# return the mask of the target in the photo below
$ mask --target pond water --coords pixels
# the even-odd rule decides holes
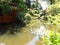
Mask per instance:
[[[4,43],[6,45],[24,45],[34,37],[34,35],[32,35],[26,32],[26,33],[23,32],[15,35],[7,35],[7,34],[0,36],[0,43]]]
[[[31,32],[27,31],[23,31],[20,33],[15,34],[17,35],[7,35],[7,34],[0,36],[0,43],[2,43],[6,45],[39,45],[41,44],[36,44],[37,42],[42,43],[39,41],[41,41],[40,37],[41,39],[43,37],[45,33],[44,32],[45,28],[42,24],[42,26],[40,26],[40,28],[33,30],[29,31]]]
[[[35,30],[30,33],[35,35],[33,39],[29,42],[25,45],[36,45],[36,42],[40,40],[40,38],[44,37],[44,36],[46,32],[43,32],[46,30],[44,26],[45,25],[40,26],[40,28]],[[43,44],[42,43],[42,45],[43,45]]]

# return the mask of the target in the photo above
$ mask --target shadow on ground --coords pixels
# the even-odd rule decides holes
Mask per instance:
[[[22,23],[18,21],[10,23],[6,23],[0,24],[0,35],[5,34],[7,32],[9,32],[9,34],[14,34],[14,32],[19,32],[18,29],[20,29],[20,28],[25,26],[25,23]]]

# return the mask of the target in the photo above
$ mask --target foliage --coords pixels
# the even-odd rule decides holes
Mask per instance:
[[[60,34],[55,32],[51,32],[49,33],[50,35],[44,37],[45,44],[48,45],[60,45]]]
[[[3,6],[1,2],[0,4],[0,8],[1,10]]]
[[[47,0],[51,2],[51,4],[55,4],[60,2],[60,0]]]
[[[25,17],[25,21],[26,23],[30,23],[30,22],[32,19],[31,15],[26,15]]]
[[[18,20],[23,21],[25,18],[25,14],[28,12],[24,10],[20,12],[20,11],[17,12],[17,16],[16,16]]]
[[[55,4],[60,2],[60,0],[55,0]]]
[[[26,9],[28,9],[26,5],[23,0],[12,0],[13,3],[16,3],[16,6],[18,9],[22,9],[22,11],[18,11],[17,14],[16,18],[17,18],[22,24],[26,22],[24,22],[25,20],[25,16],[28,10]]]
[[[7,14],[11,13],[12,10],[9,4],[8,3],[4,3],[6,4],[3,4],[3,8],[2,13],[9,13]]]
[[[29,10],[27,13],[27,10],[24,10],[20,12],[17,12],[17,14],[16,18],[21,21],[25,23],[29,23],[30,21],[39,17],[40,15],[39,16],[38,11],[34,10]],[[33,15],[31,15],[32,12]],[[30,12],[31,12],[31,13],[30,14]]]
[[[12,0],[13,3],[16,3],[16,5],[18,8],[27,9],[27,7],[23,0]]]
[[[25,3],[20,3],[22,2],[18,3],[17,2],[17,6],[18,8],[27,9],[27,5],[26,7]]]
[[[21,0],[12,0],[13,3],[17,3]]]
[[[32,9],[36,7],[33,3],[31,6]]]
[[[54,4],[50,6],[47,8],[47,14],[50,15],[58,15],[56,14],[60,13],[60,5],[58,4]],[[58,7],[58,5],[59,5],[59,6]]]
[[[47,10],[47,16],[46,16],[48,20],[48,23],[52,24],[56,26],[59,31],[60,27],[60,5],[58,4],[54,4],[56,5],[51,5]],[[58,7],[58,5],[59,5],[59,6]]]
[[[11,8],[9,4],[8,3],[8,2],[1,3],[0,1],[0,10],[3,10],[1,12],[2,14],[7,13],[7,14],[11,13]]]
[[[39,16],[40,11],[35,10],[31,10],[30,12],[29,10],[29,14],[34,17],[39,17],[40,15]]]
[[[0,9],[2,9],[2,13],[11,13],[12,11],[11,6],[9,4],[9,0],[4,0],[4,2],[0,2]],[[13,0],[11,1],[16,3],[16,7],[18,8],[22,8],[23,10],[27,10],[27,7],[23,1],[24,0]]]
[[[26,20],[30,21],[31,19],[31,15],[26,15],[25,18]]]
[[[17,19],[21,26],[25,26],[25,15],[27,11],[22,11],[20,12],[19,10],[16,14],[16,19]]]
[[[17,16],[16,17],[18,21],[19,19],[21,23],[24,23],[25,19],[25,13],[27,13],[27,7],[23,1],[24,0],[12,0],[12,4],[16,4],[15,7],[19,9],[22,9],[24,11],[19,11],[21,10],[17,11],[16,9]],[[1,3],[0,4],[0,9],[2,9],[2,11],[0,10],[2,14],[10,14],[11,13],[13,9],[11,7],[9,0],[5,0]],[[14,7],[14,6],[13,5],[13,7]]]
[[[41,8],[40,5],[41,6],[38,2],[38,0],[35,1],[37,2],[33,2],[31,5],[31,8],[33,9],[37,9],[36,10]],[[38,6],[38,5],[39,5],[40,6]]]

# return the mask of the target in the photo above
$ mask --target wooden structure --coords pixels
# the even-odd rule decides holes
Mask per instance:
[[[16,7],[15,6],[13,3],[8,3],[10,4],[12,9],[12,13],[10,14],[4,14],[1,16],[0,17],[0,24],[3,23],[8,23],[16,21],[16,17],[14,16],[16,16],[16,12],[19,11],[21,11],[21,9],[19,9]]]
[[[1,16],[0,17],[0,23],[7,23],[11,22],[16,21],[15,14],[15,12],[10,13],[12,14],[5,14]]]

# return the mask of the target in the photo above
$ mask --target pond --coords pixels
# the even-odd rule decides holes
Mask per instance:
[[[34,31],[31,31],[31,34],[33,34],[35,35],[34,38],[29,42],[26,45],[36,45],[36,42],[39,42],[39,41],[41,42],[42,40],[39,40],[42,39],[46,33],[46,31],[45,31],[46,29],[45,28],[44,25],[41,25],[40,28],[36,29]],[[41,45],[41,44],[37,44],[37,45]],[[43,45],[43,44],[42,45]]]
[[[7,35],[7,34],[4,34],[4,35],[0,36],[0,45],[2,43],[6,45],[44,45],[44,42],[42,42],[42,38],[46,34],[46,31],[45,31],[46,29],[44,25],[41,25],[39,28],[35,29],[35,30],[31,29],[31,31],[24,30],[21,33],[17,33],[16,35]],[[46,7],[45,6],[44,4],[47,3],[46,2],[45,3],[43,2],[43,3],[41,3],[42,6],[44,11],[45,10],[47,6],[47,4]],[[44,5],[44,8],[43,5]],[[32,28],[33,28],[33,27]]]
[[[34,37],[34,35],[29,34],[31,33],[25,32],[27,33],[21,32],[23,33],[19,33],[15,35],[7,35],[7,34],[0,36],[0,43],[4,43],[6,45],[24,45]]]
[[[45,27],[43,25],[38,28],[34,30],[32,28],[31,31],[24,30],[20,33],[18,33],[15,35],[9,35],[5,34],[1,36],[0,37],[0,43],[2,43],[6,45],[42,45],[41,41],[43,36],[44,36],[45,32],[44,34]]]
[[[36,22],[35,20],[34,22],[31,22],[32,25],[29,24],[29,25],[26,27],[27,28],[21,29],[21,32],[18,33],[15,33],[16,34],[10,35],[10,34],[8,35],[8,32],[6,34],[0,36],[0,43],[1,45],[5,44],[5,45],[44,45],[44,42],[42,38],[44,37],[45,34],[49,34],[49,30],[53,30],[53,27],[56,29],[57,28],[49,24],[47,25],[47,24],[44,24],[45,22],[44,23],[43,22],[41,23],[41,21],[40,20]],[[31,26],[30,28],[29,26]],[[34,23],[34,24],[33,23]],[[34,25],[34,26],[33,26]],[[47,29],[48,28],[48,29]],[[28,30],[29,29],[29,30]]]

